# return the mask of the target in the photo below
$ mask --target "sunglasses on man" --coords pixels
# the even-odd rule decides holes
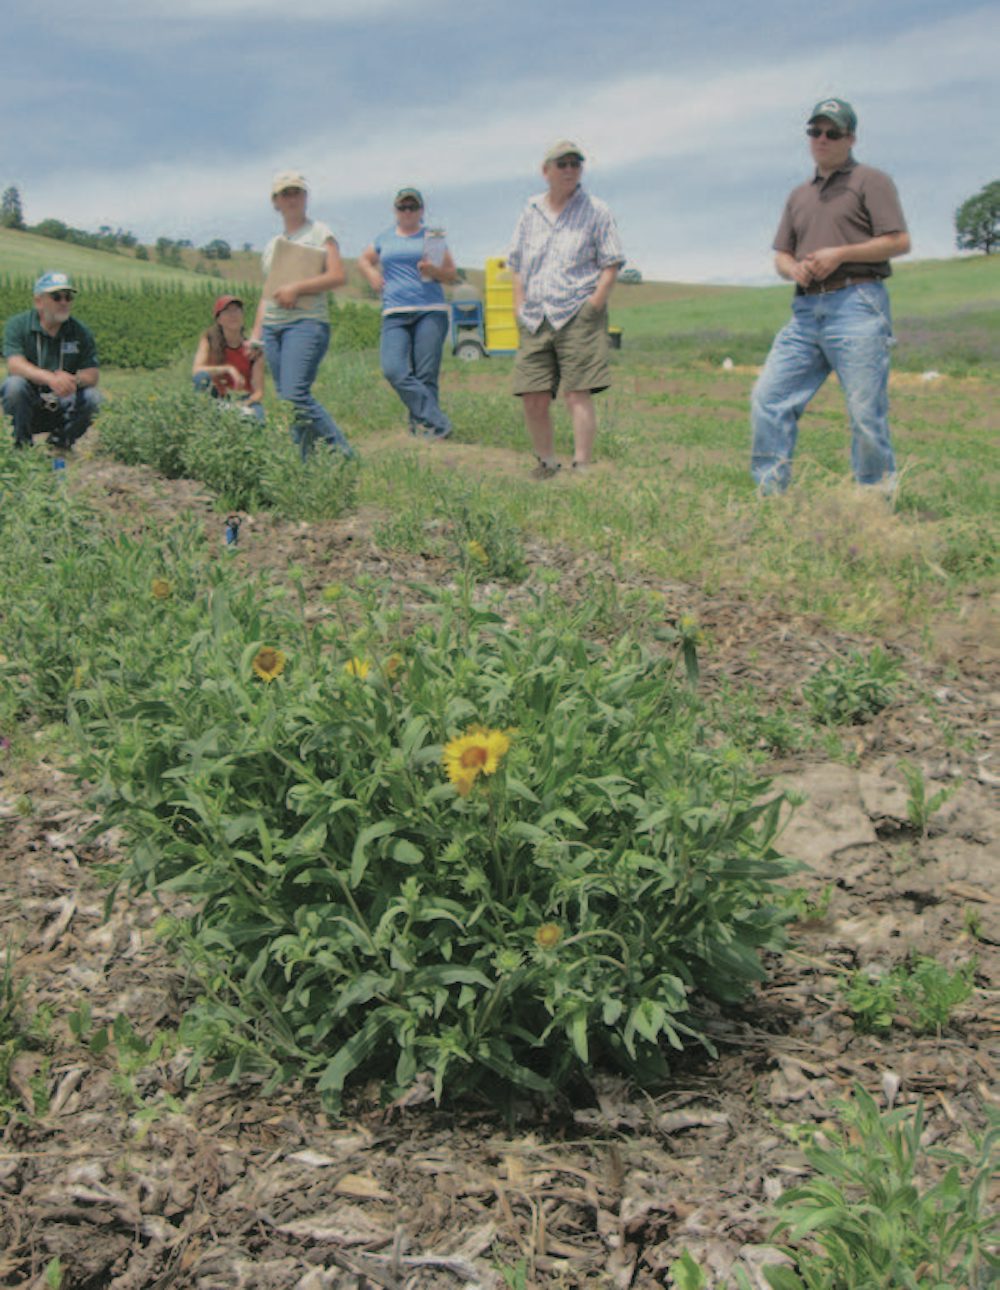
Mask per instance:
[[[421,208],[417,203],[408,201],[396,205],[395,210],[402,212],[415,212],[420,210]]]
[[[844,132],[838,129],[824,129],[819,127],[811,126],[806,129],[807,136],[811,138],[819,138],[824,137],[831,141],[838,141],[846,137]]]
[[[557,159],[555,163],[558,169],[578,169],[582,167],[582,159],[578,157],[562,157]]]
[[[279,190],[278,196],[285,197],[292,197],[300,195],[304,190],[299,187],[287,187]]]
[[[56,292],[46,293],[48,298],[57,303],[72,303],[75,294],[71,291],[58,291]]]

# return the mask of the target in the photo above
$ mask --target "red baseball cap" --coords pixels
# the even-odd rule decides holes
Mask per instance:
[[[242,308],[244,302],[240,298],[230,295],[222,295],[215,300],[213,311],[213,317],[218,318],[219,314],[231,304],[234,303],[239,304]]]

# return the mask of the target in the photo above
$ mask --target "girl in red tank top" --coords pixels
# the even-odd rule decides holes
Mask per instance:
[[[241,400],[247,411],[263,420],[264,411],[262,403],[264,376],[263,354],[245,339],[243,302],[237,297],[221,296],[214,303],[214,323],[201,335],[193,364],[192,373],[196,389],[210,389],[215,398],[235,397]]]

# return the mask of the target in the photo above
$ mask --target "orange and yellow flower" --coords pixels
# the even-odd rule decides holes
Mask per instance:
[[[367,676],[370,670],[371,664],[365,659],[358,657],[353,657],[344,666],[344,671],[360,680],[364,680]]]
[[[173,585],[168,579],[157,577],[152,579],[151,586],[151,592],[153,597],[159,600],[169,599],[173,592]]]
[[[286,655],[279,649],[267,646],[259,649],[252,662],[253,670],[260,679],[269,683],[282,673],[286,664]]]
[[[443,762],[449,778],[460,796],[467,796],[471,791],[476,779],[480,774],[491,775],[496,772],[502,759],[510,748],[510,738],[506,733],[476,725],[468,729],[466,733],[450,741],[444,749]]]
[[[544,923],[537,928],[535,935],[535,942],[541,949],[553,949],[559,944],[563,935],[562,929],[555,923]]]
[[[390,680],[394,679],[396,675],[404,665],[404,659],[400,654],[394,653],[385,660],[384,669],[386,675]]]

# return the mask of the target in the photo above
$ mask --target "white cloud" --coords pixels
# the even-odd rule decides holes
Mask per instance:
[[[822,94],[838,92],[855,101],[864,133],[868,104],[876,121],[882,104],[902,104],[912,130],[931,134],[949,125],[936,120],[934,96],[959,84],[994,83],[996,47],[990,37],[1000,26],[992,11],[980,10],[867,44],[851,42],[748,67],[618,76],[582,89],[575,80],[507,83],[501,88],[480,86],[469,102],[444,101],[417,108],[401,118],[369,100],[353,119],[289,145],[275,143],[270,154],[237,161],[230,152],[205,160],[156,160],[125,172],[87,167],[31,186],[31,209],[62,210],[68,222],[89,227],[104,222],[113,207],[115,221],[148,235],[152,230],[201,238],[221,229],[246,228],[254,210],[264,215],[253,227],[267,228],[267,182],[272,171],[294,165],[306,170],[317,196],[318,214],[347,201],[386,197],[403,181],[433,189],[470,189],[482,184],[528,183],[550,138],[578,138],[599,177],[642,164],[694,158],[710,159],[722,180],[735,167],[756,161],[770,173],[799,134],[803,110]],[[258,0],[182,0],[187,10],[254,9]],[[350,9],[349,0],[321,0],[326,16]],[[655,200],[671,200],[669,169]],[[805,146],[795,160],[806,164]],[[494,105],[484,117],[482,102]]]
[[[227,24],[235,20],[265,20],[273,23],[277,17],[284,26],[298,22],[350,23],[354,25],[367,24],[393,11],[411,11],[409,0],[297,0],[278,9],[274,0],[142,0],[141,9],[142,22],[167,19],[173,22],[183,22],[190,19]],[[126,14],[133,20],[141,15],[132,0],[97,0],[88,9],[88,22],[120,18]],[[428,0],[423,11],[451,7],[455,0]]]

